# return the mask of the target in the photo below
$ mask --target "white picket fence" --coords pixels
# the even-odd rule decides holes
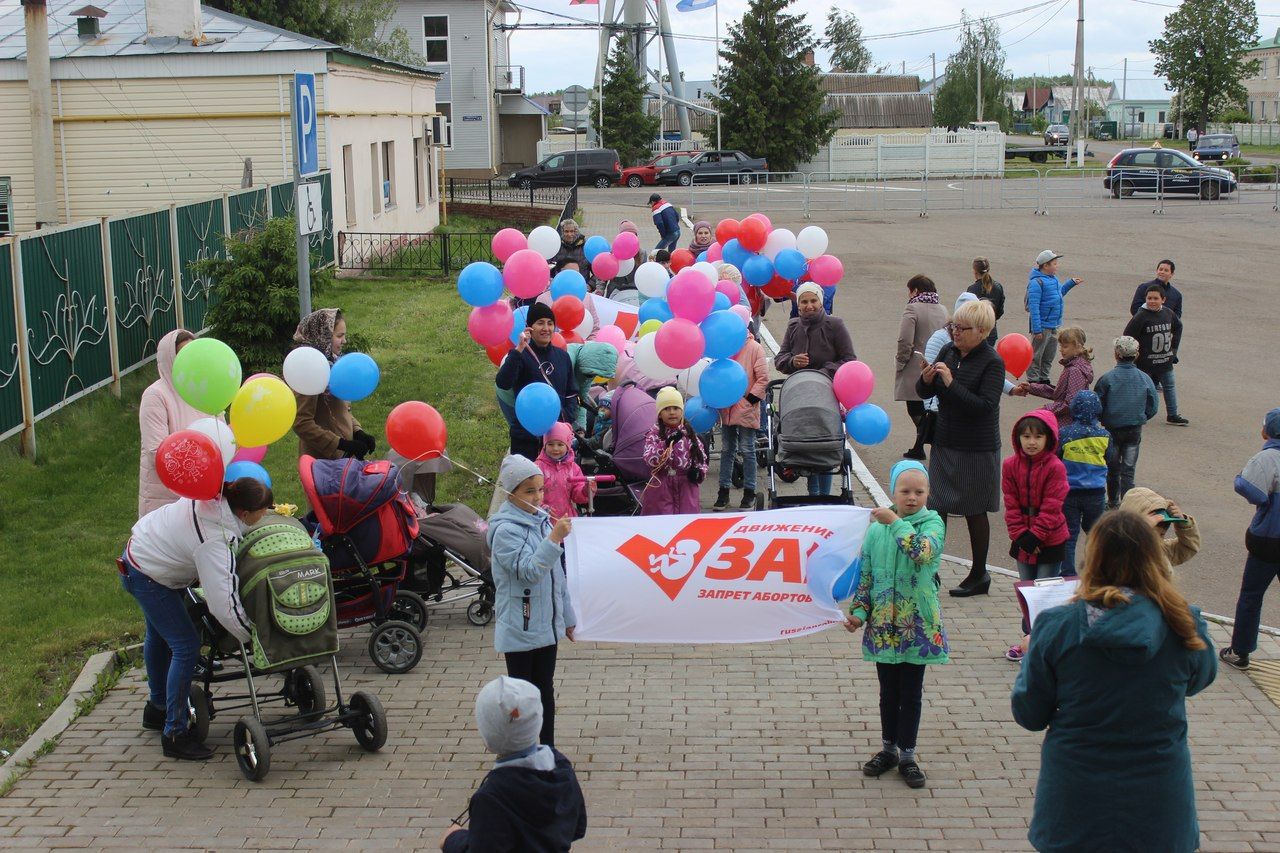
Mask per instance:
[[[1280,124],[1274,123],[1237,123],[1229,125],[1219,124],[1212,124],[1208,126],[1208,133],[1234,133],[1242,144],[1265,145],[1280,145]]]
[[[877,177],[911,173],[930,175],[997,175],[1003,172],[1006,137],[1003,133],[963,130],[956,132],[935,129],[928,132],[909,132],[889,134],[848,135],[835,137],[810,160],[797,166],[797,171],[861,177]]]

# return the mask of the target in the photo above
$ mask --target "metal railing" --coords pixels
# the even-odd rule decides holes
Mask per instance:
[[[411,272],[421,274],[449,275],[476,261],[495,261],[491,248],[492,233],[483,232],[410,232],[394,233],[372,232],[341,232],[338,241],[338,264],[340,269],[373,272]]]
[[[523,93],[525,88],[525,67],[521,65],[501,65],[495,67],[494,87],[497,92],[517,93]]]
[[[449,177],[447,182],[446,189],[448,203],[471,203],[533,207],[563,208],[574,188],[567,186],[539,185],[536,179],[532,180],[527,187],[510,186],[505,179],[474,179]]]

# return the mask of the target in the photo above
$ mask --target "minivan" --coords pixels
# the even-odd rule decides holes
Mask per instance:
[[[620,181],[622,168],[617,152],[613,149],[577,149],[550,155],[537,164],[514,172],[506,179],[509,186],[525,189],[540,186],[570,186],[576,183],[590,185],[604,189]]]

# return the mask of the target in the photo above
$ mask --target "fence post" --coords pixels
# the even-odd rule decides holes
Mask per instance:
[[[882,142],[880,134],[875,136],[875,174],[876,180],[880,180],[882,176],[881,174],[882,162]]]
[[[448,183],[448,203],[454,203],[455,199],[455,178],[449,176]]]
[[[488,199],[488,204],[491,205],[493,204],[493,180],[486,180],[487,187]]]
[[[534,184],[531,180],[529,188],[529,206],[532,208],[534,205]]]
[[[110,388],[111,393],[118,398],[121,396],[118,337],[116,325],[116,313],[110,233],[108,217],[100,217],[100,229],[102,244],[102,259],[108,327],[112,377]]]
[[[33,398],[29,357],[25,301],[21,257],[22,239],[14,239],[11,245],[11,255],[13,290],[13,303],[17,346],[19,379],[23,424],[21,436],[21,454],[34,460],[37,452]]]
[[[438,235],[441,239],[441,260],[442,274],[447,277],[450,273],[451,264],[450,251],[451,245],[450,232],[444,232]]]
[[[225,192],[222,194],[223,202],[223,224],[224,254],[225,252],[225,241],[230,235],[231,230],[230,219],[230,206],[229,202],[230,194]]]
[[[174,294],[175,316],[176,328],[181,329],[185,328],[183,299],[182,276],[180,266],[180,255],[178,229],[177,208],[176,203],[169,203],[169,224],[171,240],[171,260]]]

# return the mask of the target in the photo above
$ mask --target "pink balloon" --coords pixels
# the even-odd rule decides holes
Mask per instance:
[[[723,294],[730,300],[730,305],[736,305],[740,299],[742,294],[741,288],[736,283],[726,280],[720,280],[715,286],[716,292]]]
[[[505,264],[514,253],[528,248],[527,237],[515,228],[504,228],[496,233],[492,238],[491,245],[493,253],[499,262]]]
[[[663,323],[655,334],[655,350],[660,360],[671,369],[682,370],[690,368],[702,358],[705,348],[705,340],[701,329],[692,321],[678,317]]]
[[[238,448],[232,458],[232,462],[245,461],[260,464],[267,454],[268,447],[264,445],[263,446],[246,448]]]
[[[549,268],[546,260],[534,250],[523,248],[512,253],[506,261],[502,273],[504,282],[509,290],[519,298],[535,298],[548,288],[550,280]]]
[[[607,325],[597,331],[595,339],[596,341],[610,344],[621,355],[627,343],[627,338],[622,329],[615,325]]]
[[[259,372],[247,378],[244,382],[247,382],[254,379],[267,377],[272,378],[277,378],[272,373]]]
[[[859,361],[845,362],[838,368],[833,379],[833,386],[838,402],[846,409],[852,409],[864,403],[870,398],[875,386],[875,380],[872,370],[866,363]]]
[[[612,244],[612,254],[615,258],[622,259],[627,259],[634,258],[639,251],[639,238],[633,233],[624,231],[618,234],[615,238]]]
[[[723,246],[717,241],[711,244],[706,251],[706,260],[713,263],[718,262],[723,260]]]
[[[823,255],[813,259],[809,262],[808,271],[809,278],[814,282],[822,286],[832,286],[837,284],[843,276],[844,272],[842,262],[836,257],[832,255]]]
[[[744,322],[749,324],[752,318],[751,311],[749,307],[738,304],[734,304],[730,309],[731,312],[739,316]]]
[[[699,323],[710,314],[714,306],[715,288],[705,276],[696,271],[689,269],[681,271],[669,284],[667,294],[668,305],[676,317],[688,320],[695,324]]]
[[[764,226],[767,232],[772,230],[772,225],[770,219],[765,214],[757,212],[745,217],[745,219],[755,219],[761,222]]]
[[[617,256],[609,252],[604,252],[597,255],[591,264],[592,271],[596,278],[602,281],[610,280],[618,275],[620,268],[620,263]]]
[[[500,300],[489,306],[473,308],[468,318],[467,329],[474,341],[485,347],[495,346],[508,339],[514,324],[513,312],[508,301]]]

